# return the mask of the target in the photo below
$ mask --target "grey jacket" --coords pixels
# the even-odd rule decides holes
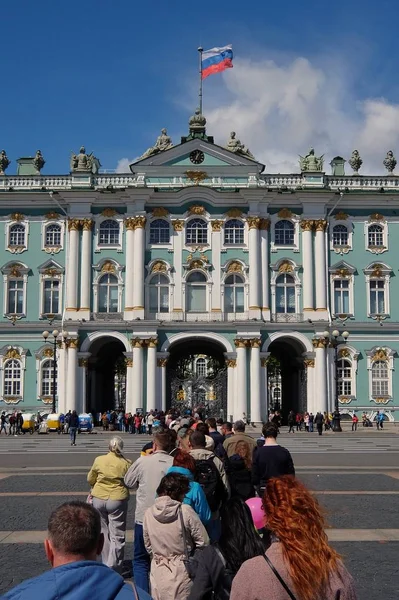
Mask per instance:
[[[139,524],[143,523],[145,511],[154,504],[156,496],[156,490],[162,478],[173,464],[173,457],[167,453],[162,451],[157,451],[150,455],[140,457],[129,469],[124,478],[124,482],[127,487],[133,489],[137,489],[136,501],[135,522]]]

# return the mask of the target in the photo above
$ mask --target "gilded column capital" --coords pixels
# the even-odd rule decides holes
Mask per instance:
[[[223,224],[223,221],[221,220],[212,220],[211,223],[212,231],[215,232],[220,232],[222,228]]]
[[[131,344],[133,348],[143,348],[144,344],[144,340],[137,337],[131,339]]]
[[[323,219],[319,220],[314,221],[316,231],[325,231],[327,225],[327,221]]]
[[[253,338],[249,340],[250,347],[253,348],[260,348],[261,346],[261,338]]]
[[[328,340],[324,338],[315,338],[313,339],[312,340],[312,344],[315,349],[317,349],[326,348],[328,344]]]
[[[73,349],[78,349],[79,347],[79,338],[72,338],[68,340],[69,342],[69,347]]]
[[[130,217],[126,219],[125,218],[125,222],[124,220],[126,230],[134,230],[134,226],[135,220],[133,217]]]
[[[250,229],[259,229],[260,227],[261,220],[260,217],[247,217],[246,220]]]
[[[262,357],[260,361],[261,365],[261,367],[266,368],[268,365],[268,358],[264,357]]]
[[[243,338],[236,338],[234,341],[235,347],[238,348],[243,348],[247,347],[248,343],[248,340]]]
[[[85,231],[91,231],[94,223],[92,219],[87,218],[81,220],[81,226],[84,232]]]
[[[304,364],[306,368],[314,368],[315,366],[315,361],[314,359],[306,358],[308,359],[304,359]]]
[[[236,359],[226,359],[226,366],[229,368],[235,368],[237,364],[237,363]]]
[[[270,219],[268,218],[262,218],[260,219],[259,228],[261,230],[267,230],[267,232],[270,228]]]
[[[68,220],[68,230],[71,231],[77,231],[80,229],[81,223],[80,219],[74,218]]]
[[[315,223],[313,220],[302,220],[300,223],[301,229],[304,231],[312,231]]]
[[[167,358],[160,358],[158,359],[157,360],[157,366],[160,367],[166,367],[168,360]]]
[[[158,343],[158,338],[156,337],[152,338],[150,338],[147,340],[146,341],[149,348],[156,348]]]
[[[83,367],[86,368],[88,367],[88,359],[86,358],[79,358],[78,363],[79,367]]]
[[[183,220],[173,220],[172,223],[174,231],[181,231],[183,230],[184,222]]]
[[[138,216],[133,219],[133,229],[141,229],[145,227],[146,221],[146,217],[144,216]]]
[[[131,358],[126,358],[125,361],[126,367],[133,367],[133,359]]]

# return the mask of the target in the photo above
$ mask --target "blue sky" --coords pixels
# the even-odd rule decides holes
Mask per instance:
[[[334,3],[324,1],[246,2],[232,0],[228,3],[202,4],[179,0],[149,2],[89,0],[82,2],[20,0],[2,5],[0,28],[2,53],[0,145],[13,162],[7,173],[15,173],[15,158],[33,154],[40,147],[47,162],[43,173],[66,173],[69,168],[69,154],[83,144],[97,155],[105,168],[114,169],[124,159],[134,159],[153,143],[161,128],[166,126],[175,143],[187,130],[187,119],[196,107],[198,44],[205,48],[232,43],[235,54],[235,69],[207,78],[204,85],[205,114],[208,118],[208,129],[222,145],[231,128],[237,129],[240,139],[274,170],[293,170],[297,154],[314,144],[317,153],[341,153],[348,158],[356,143],[366,165],[378,170],[386,151],[399,142],[398,38],[393,0]]]

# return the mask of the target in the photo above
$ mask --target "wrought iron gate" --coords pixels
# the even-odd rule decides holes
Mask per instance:
[[[213,377],[209,378],[192,374],[186,378],[181,378],[175,369],[168,368],[168,378],[170,393],[170,407],[182,413],[188,410],[200,409],[207,416],[212,416],[216,418],[227,419],[227,367],[221,367]]]

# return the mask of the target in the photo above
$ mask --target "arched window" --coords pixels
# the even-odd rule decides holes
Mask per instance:
[[[54,247],[61,246],[61,225],[53,223],[46,226],[45,231],[45,247]]]
[[[12,314],[25,314],[24,305],[24,282],[23,278],[18,278],[10,277],[7,282],[7,313]]]
[[[100,279],[98,285],[98,312],[103,313],[111,313],[118,312],[118,280],[116,276],[112,274],[104,274]]]
[[[295,281],[293,276],[288,274],[282,274],[277,277],[276,282],[276,313],[296,313],[295,302]]]
[[[170,241],[170,228],[169,224],[166,220],[162,219],[157,219],[152,221],[150,225],[150,244],[168,244]]]
[[[294,245],[295,226],[291,221],[285,220],[279,220],[275,225],[275,245],[281,246]]]
[[[120,227],[118,222],[111,219],[103,221],[100,225],[99,230],[99,245],[119,245]]]
[[[196,271],[187,276],[186,293],[187,300],[186,304],[188,312],[206,312],[206,278],[204,274]]]
[[[43,283],[44,289],[44,297],[43,310],[44,314],[60,314],[59,298],[60,288],[60,283],[59,279],[45,279]]]
[[[187,223],[186,230],[186,244],[207,244],[207,234],[208,226],[206,222],[202,219],[193,219]]]
[[[13,224],[9,229],[9,245],[13,247],[20,246],[25,246],[25,226],[22,224]]]
[[[375,361],[372,366],[372,397],[380,397],[389,396],[389,376],[388,365],[387,361]]]
[[[53,371],[54,365],[54,361],[52,359],[44,361],[41,368],[41,396],[52,396],[54,388],[54,375]],[[55,392],[57,395],[57,364],[56,367],[55,388]]]
[[[225,233],[224,238],[224,243],[227,244],[242,245],[244,242],[244,226],[243,222],[237,219],[230,219],[225,223],[224,232]]]
[[[18,360],[12,359],[7,361],[4,365],[4,383],[3,396],[17,396],[21,395],[21,383],[22,373],[21,364]]]
[[[227,277],[225,281],[224,290],[224,309],[226,313],[244,313],[244,282],[241,276],[233,274]]]
[[[196,373],[197,377],[206,377],[207,373],[207,366],[206,359],[204,358],[198,358],[196,362]]]
[[[333,226],[333,246],[347,246],[348,244],[348,230],[346,226],[341,224]]]
[[[352,366],[349,360],[343,359],[339,359],[337,363],[337,377],[338,395],[341,396],[352,395]]]
[[[373,224],[368,227],[368,247],[380,247],[384,246],[383,233],[383,228],[381,225]]]
[[[149,286],[149,309],[151,313],[165,313],[169,312],[169,280],[165,275],[161,274],[157,274],[151,278]]]

